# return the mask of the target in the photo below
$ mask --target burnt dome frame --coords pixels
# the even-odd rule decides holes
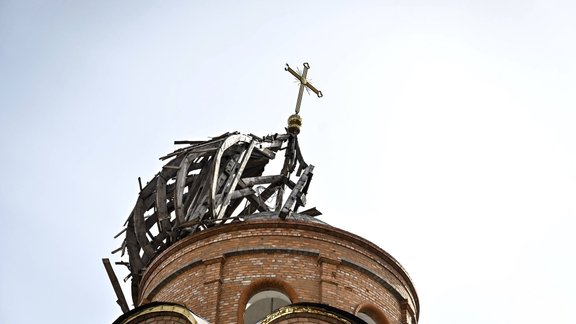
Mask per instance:
[[[124,280],[132,279],[132,297],[135,302],[139,283],[143,273],[154,258],[178,240],[208,228],[222,224],[240,221],[250,218],[310,218],[321,214],[315,207],[298,213],[299,208],[306,205],[306,196],[313,174],[314,166],[305,163],[299,147],[297,135],[293,133],[277,134],[260,137],[252,134],[246,135],[236,132],[224,134],[206,141],[175,141],[186,146],[160,158],[168,161],[156,175],[141,189],[134,207],[125,223],[125,227],[115,238],[125,233],[121,246],[111,253],[128,254],[128,262],[116,262],[128,267],[130,273]],[[283,167],[278,174],[264,175],[265,168],[281,149],[285,151]],[[295,177],[293,181],[290,176],[295,172]]]

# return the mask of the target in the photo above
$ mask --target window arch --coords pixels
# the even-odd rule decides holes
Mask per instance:
[[[363,312],[359,312],[355,315],[359,318],[363,320],[368,324],[378,324],[371,316]]]
[[[290,298],[284,294],[275,290],[266,290],[259,292],[252,296],[246,305],[244,313],[244,324],[253,324],[260,323],[265,317],[281,307],[291,304]]]
[[[258,323],[271,313],[276,310],[284,306],[297,302],[297,298],[295,290],[285,282],[274,278],[268,278],[255,281],[242,292],[238,304],[239,307],[237,320],[238,324],[254,324]]]
[[[355,315],[369,324],[389,324],[388,320],[382,311],[378,307],[373,304],[367,303],[363,303],[365,304],[361,304],[356,308]]]

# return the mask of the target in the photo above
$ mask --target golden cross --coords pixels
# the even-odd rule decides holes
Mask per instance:
[[[299,81],[300,85],[298,97],[295,110],[296,114],[299,114],[300,108],[304,88],[306,87],[314,92],[319,98],[323,96],[321,91],[315,88],[306,78],[307,72],[310,67],[308,63],[304,63],[304,69],[301,76],[295,71],[287,64],[286,65],[285,70],[289,72]]]

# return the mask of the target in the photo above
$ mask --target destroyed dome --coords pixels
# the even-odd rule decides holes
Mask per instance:
[[[321,222],[312,217],[322,214],[314,208],[299,211],[306,203],[306,198],[314,167],[306,163],[300,151],[297,135],[293,133],[268,135],[264,137],[234,133],[227,133],[206,141],[178,141],[174,144],[187,145],[159,159],[167,162],[162,168],[141,190],[133,210],[125,224],[125,237],[120,248],[113,252],[128,252],[129,262],[124,264],[129,268],[133,287],[137,286],[144,271],[153,259],[176,241],[208,228],[228,223],[267,218],[291,219],[310,222]],[[264,170],[282,149],[285,153],[282,170]]]

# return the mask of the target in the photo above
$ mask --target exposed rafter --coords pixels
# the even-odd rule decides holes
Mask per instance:
[[[315,208],[297,214],[298,207],[305,205],[307,192],[312,176],[313,166],[305,163],[300,151],[296,134],[277,134],[261,137],[236,133],[227,133],[207,141],[179,141],[175,143],[189,145],[160,158],[168,161],[163,167],[141,190],[133,210],[123,230],[125,237],[120,248],[112,253],[127,250],[129,258],[128,267],[132,278],[133,298],[137,303],[136,291],[143,272],[151,261],[160,253],[176,241],[208,228],[234,221],[241,221],[254,217],[275,217],[281,219],[316,216],[320,214]],[[285,151],[283,167],[280,171],[264,174],[265,168],[281,150]]]

